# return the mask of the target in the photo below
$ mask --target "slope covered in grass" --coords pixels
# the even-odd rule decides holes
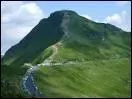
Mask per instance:
[[[68,10],[63,10],[61,11],[57,11],[53,13],[47,18],[42,19],[31,31],[28,35],[23,38],[19,43],[11,47],[5,54],[2,58],[2,64],[1,69],[2,67],[1,75],[2,73],[2,80],[1,78],[2,84],[1,88],[2,90],[2,96],[13,97],[23,96],[20,85],[22,78],[26,72],[27,68],[22,66],[25,63],[31,63],[34,65],[42,63],[43,61],[53,54],[54,50],[49,47],[57,43],[61,44],[57,46],[58,50],[56,54],[54,56],[52,62],[60,62],[65,63],[69,61],[81,62],[84,61],[95,61],[100,60],[117,58],[130,57],[130,46],[131,34],[130,32],[126,32],[112,25],[108,24],[101,23],[97,23],[91,20],[90,20],[78,15],[76,12]],[[85,64],[84,66],[89,66],[89,64]],[[72,68],[75,66],[71,67],[71,65],[68,67]],[[77,65],[79,67],[83,65]],[[12,92],[12,88],[14,88],[13,90]]]
[[[83,63],[70,65],[66,64],[58,66],[45,67],[41,66],[39,70],[35,75],[35,81],[38,86],[39,90],[43,92],[46,97],[130,97],[130,66],[128,58],[122,58],[120,59],[116,59],[97,61],[88,61],[87,63]]]
[[[73,11],[67,10],[63,10],[61,11],[57,11],[51,14],[48,18],[44,19],[41,20],[38,25],[35,26],[28,35],[23,38],[20,42],[9,49],[5,54],[3,58],[3,64],[10,65],[22,65],[26,62],[32,62],[37,58],[39,58],[45,49],[54,44],[61,41],[63,44],[67,44],[67,46],[76,45],[72,47],[74,47],[79,48],[84,46],[88,47],[85,49],[91,48],[88,50],[94,50],[98,51],[100,47],[101,48],[105,48],[109,49],[113,46],[117,46],[119,48],[125,49],[126,51],[130,50],[130,32],[126,32],[110,24],[98,23],[95,22],[80,16],[75,12]],[[117,52],[120,52],[120,49],[117,49]],[[122,52],[121,50],[121,54],[125,52],[124,51]]]
[[[75,61],[83,61],[96,60],[109,59],[113,58],[128,57],[130,56],[130,52],[128,48],[126,48],[128,49],[117,46],[113,45],[112,44],[107,47],[108,46],[101,45],[103,46],[98,46],[98,47],[94,45],[92,45],[90,46],[81,44],[75,41],[71,41],[73,42],[69,42],[63,43],[64,44],[58,46],[58,52],[55,56],[53,60],[53,62],[60,62]]]

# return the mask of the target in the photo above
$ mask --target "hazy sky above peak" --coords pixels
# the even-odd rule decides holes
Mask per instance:
[[[75,11],[76,12],[80,15],[92,20],[98,22],[110,23],[126,31],[131,31],[131,2],[129,1],[2,1],[1,4],[1,54],[3,54],[12,46],[19,42],[23,37],[27,35],[30,31],[40,20],[40,19],[48,17],[50,14],[51,13],[58,10],[62,10],[66,9]]]

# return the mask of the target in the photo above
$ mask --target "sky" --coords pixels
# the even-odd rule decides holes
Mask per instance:
[[[92,20],[96,22],[107,23],[113,24],[114,25],[126,31],[131,31],[131,2],[129,1],[2,1],[1,4],[1,54],[4,55],[7,50],[12,46],[18,43],[31,31],[33,27],[35,27],[42,18],[46,18],[53,12],[60,10],[72,10],[76,12],[80,15]]]

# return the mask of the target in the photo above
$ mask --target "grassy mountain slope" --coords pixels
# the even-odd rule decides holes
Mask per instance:
[[[49,18],[41,20],[39,24],[22,40],[16,45],[9,49],[6,53],[3,58],[3,63],[7,65],[10,64],[15,64],[22,65],[26,62],[31,62],[39,56],[40,56],[45,49],[54,44],[60,41],[64,46],[73,47],[77,49],[75,50],[79,49],[77,47],[86,49],[90,48],[90,51],[93,50],[98,53],[104,53],[99,50],[103,50],[105,51],[109,50],[109,52],[116,50],[114,54],[117,53],[122,54],[122,53],[128,56],[130,49],[130,32],[126,32],[112,25],[108,24],[100,23],[96,23],[92,21],[80,16],[76,13],[72,11],[69,11],[65,10],[63,11],[58,11],[54,13],[51,14]],[[63,26],[61,24],[68,20],[69,22]],[[65,13],[68,16],[64,17]]]
[[[69,15],[70,21],[67,26],[66,33],[60,41],[59,44],[57,43],[58,50],[57,54],[53,57],[52,63],[56,63],[60,62],[65,63],[62,65],[57,65],[59,66],[52,65],[52,67],[41,67],[35,76],[36,82],[40,90],[44,93],[46,97],[130,97],[130,66],[129,62],[130,52],[130,32],[125,32],[122,30],[116,27],[109,24],[97,23],[91,21],[79,16],[74,15]],[[69,61],[76,62],[76,64],[65,64],[66,63],[71,62]]]
[[[67,64],[55,66],[54,65],[50,67],[41,67],[37,72],[35,75],[35,80],[38,87],[44,94],[47,97],[93,97],[102,97],[106,98],[110,97],[114,98],[125,97],[130,97],[130,66],[128,58],[124,58],[120,59],[115,59],[103,60],[93,61],[89,61],[86,63],[73,64],[71,65]]]
[[[76,14],[70,14],[68,13],[66,18],[65,19],[65,20],[63,18],[63,22],[67,19],[69,22],[65,25],[66,29],[64,30],[65,34],[61,40],[60,41],[60,46],[58,46],[58,50],[59,50],[55,57],[54,62],[58,62],[63,61],[63,62],[71,60],[75,60],[79,61],[86,60],[107,59],[122,57],[129,57],[130,55],[130,32],[126,32],[112,25],[108,24],[100,23],[96,23],[90,20],[84,18]]]
[[[64,10],[62,11],[57,11],[51,14],[50,17],[41,20],[38,25],[35,26],[28,35],[23,38],[19,43],[9,49],[6,53],[2,59],[1,73],[2,75],[2,96],[20,97],[25,96],[25,93],[22,93],[22,91],[20,87],[20,80],[21,82],[23,76],[27,69],[26,67],[22,67],[24,63],[28,63],[37,64],[42,62],[48,57],[53,54],[53,49],[49,46],[56,44],[58,49],[58,50],[53,59],[52,62],[60,62],[65,63],[69,61],[81,62],[86,61],[94,61],[95,64],[97,60],[102,60],[107,59],[108,61],[108,67],[109,65],[109,59],[116,58],[125,58],[123,57],[129,58],[130,56],[130,42],[131,38],[130,37],[131,33],[130,32],[126,32],[114,26],[109,24],[99,23],[94,22],[83,17],[72,11]],[[126,60],[121,60],[122,68],[124,66],[128,67],[126,69],[129,67]],[[82,66],[89,66],[89,64],[85,64],[83,65],[77,64],[78,68]],[[104,67],[99,63],[100,64],[96,66],[100,66],[103,70]],[[126,94],[124,96],[128,95],[128,89],[126,89]],[[36,81],[41,84],[44,81]],[[75,68],[70,65],[69,67],[74,69]],[[14,91],[11,91],[12,88],[14,88]],[[82,76],[86,76],[85,74],[83,75],[82,73]],[[97,69],[97,74],[99,73]],[[125,61],[124,64],[122,62]],[[116,66],[116,62],[114,65]],[[124,73],[128,73],[127,71]],[[44,90],[41,91],[45,91],[45,88]],[[44,75],[44,73],[41,74]],[[129,78],[128,75],[127,78]],[[49,69],[51,68],[50,66]],[[46,69],[41,69],[44,70]],[[49,88],[51,87],[46,87]],[[122,93],[117,93],[120,94]]]

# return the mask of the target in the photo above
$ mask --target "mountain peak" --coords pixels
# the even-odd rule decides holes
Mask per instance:
[[[56,15],[64,15],[65,13],[69,15],[74,14],[78,15],[77,14],[77,13],[71,10],[59,10],[61,11],[56,11],[52,13],[51,13],[50,17]]]
[[[53,19],[57,18],[62,19],[65,14],[70,15],[79,15],[77,13],[71,10],[59,10],[61,11],[56,11],[50,14],[49,19]]]
[[[105,46],[109,46],[109,44],[113,44],[112,42],[116,43],[117,41],[120,42],[125,45],[127,44],[130,33],[127,33],[127,36],[126,33],[123,31],[119,31],[121,30],[111,25],[98,23],[91,21],[82,17],[75,12],[71,10],[61,10],[51,13],[51,15],[47,18],[45,18],[40,21],[39,24],[34,27],[29,34],[24,37],[18,44],[12,47],[5,53],[4,58],[4,63],[10,64],[17,63],[22,64],[26,62],[30,62],[34,60],[39,55],[47,48],[52,45],[58,43],[56,42],[61,42],[64,44],[62,45],[70,44],[68,45],[74,44],[72,45],[78,44],[86,46],[93,46],[98,49],[98,47],[105,45]],[[21,57],[23,57],[23,60],[21,60]],[[124,42],[122,39],[124,39],[125,38]],[[18,57],[18,58],[15,57],[19,56]]]
[[[58,24],[60,24],[65,15],[78,15],[75,11],[72,11],[72,10],[59,10],[59,11],[56,11],[50,14],[50,16],[48,18],[44,18],[40,20],[41,23],[47,19],[53,22],[55,22],[56,23],[57,22]],[[56,21],[56,22],[55,21]],[[58,22],[57,21],[58,21]]]

